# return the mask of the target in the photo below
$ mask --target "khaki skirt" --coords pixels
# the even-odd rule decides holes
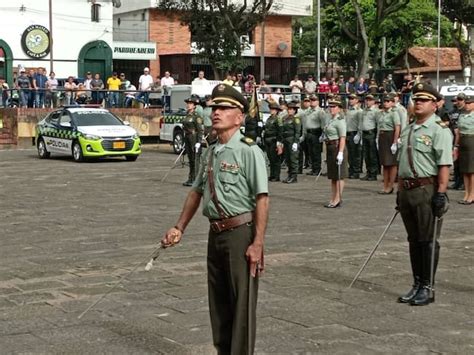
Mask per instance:
[[[382,166],[393,166],[397,165],[397,155],[392,154],[390,147],[393,143],[393,139],[394,131],[380,131],[379,134],[378,145],[379,161]]]
[[[459,145],[459,169],[460,173],[466,174],[470,173],[474,173],[474,135],[461,135]]]
[[[339,180],[338,171],[337,159],[337,155],[339,150],[339,144],[326,144],[327,152],[327,175],[328,179],[335,180]],[[341,166],[341,179],[347,178],[348,174],[348,155],[346,147],[343,153],[344,159]]]

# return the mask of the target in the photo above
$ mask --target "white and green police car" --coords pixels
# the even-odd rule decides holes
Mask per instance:
[[[141,153],[141,141],[135,129],[129,126],[123,121],[105,109],[93,107],[71,107],[62,108],[52,112],[38,123],[36,127],[36,142],[39,158],[49,158],[52,154],[71,155],[75,161],[111,156],[123,156],[129,161],[135,161]]]

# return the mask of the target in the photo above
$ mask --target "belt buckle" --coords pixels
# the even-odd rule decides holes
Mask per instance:
[[[403,187],[408,190],[409,189],[411,188],[411,185],[409,180],[403,180]]]
[[[215,221],[216,222],[211,222],[210,225],[211,230],[216,233],[220,233],[221,231],[221,229],[219,225],[219,222]]]

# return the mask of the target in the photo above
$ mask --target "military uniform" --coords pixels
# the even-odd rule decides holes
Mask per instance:
[[[360,179],[362,157],[362,146],[359,140],[356,144],[355,138],[358,134],[359,139],[361,139],[360,135],[363,110],[358,106],[350,106],[345,115],[347,130],[347,140],[346,138],[348,152],[349,166],[349,179]],[[349,99],[358,98],[357,95],[350,94]]]
[[[311,167],[311,172],[306,173],[309,175],[318,175],[321,170],[321,166],[322,142],[320,142],[320,138],[322,134],[322,129],[325,124],[325,115],[324,111],[319,107],[311,108],[311,111],[307,114],[306,118],[305,139],[309,148]]]
[[[182,185],[187,186],[191,186],[196,176],[196,161],[198,157],[199,152],[196,152],[196,144],[199,143],[200,145],[203,137],[203,121],[202,117],[195,112],[191,112],[186,115],[182,122],[184,133],[184,137],[185,151],[189,161],[189,171],[188,180]],[[196,99],[191,98],[184,101],[189,102],[194,102],[197,106]]]
[[[341,137],[345,137],[347,130],[346,121],[342,115],[338,114],[338,115],[329,119],[323,130],[326,138],[327,158],[327,170],[328,168],[327,177],[331,180],[338,180],[346,178],[348,174],[347,160],[348,160],[347,148],[344,149],[344,159],[340,171],[340,176],[337,164],[337,155],[339,151],[339,142]]]
[[[362,117],[361,129],[362,131],[363,153],[364,158],[367,171],[367,175],[361,179],[371,181],[376,181],[378,170],[378,162],[376,141],[377,129],[377,124],[380,113],[380,111],[376,105],[374,105],[369,108],[364,109]],[[371,95],[367,95],[366,99],[372,100],[375,98]]]
[[[281,160],[277,152],[277,142],[281,144],[282,140],[282,127],[283,123],[282,119],[278,115],[270,115],[265,123],[264,130],[264,140],[265,150],[267,154],[269,160],[270,166],[270,172],[269,181],[280,181]],[[270,104],[270,109],[275,109],[279,110],[278,105],[274,104]]]
[[[260,119],[260,117],[252,117],[248,114],[245,119],[245,136],[251,138],[253,141],[257,141],[257,138],[261,138],[263,123]]]
[[[297,182],[298,162],[298,150],[294,151],[295,145],[298,146],[302,128],[302,124],[300,119],[296,116],[288,114],[283,120],[282,127],[282,142],[284,146],[283,150],[284,158],[288,167],[288,178],[282,182],[289,183]]]
[[[435,215],[439,217],[446,211],[447,198],[445,194],[438,192],[438,182],[439,166],[452,166],[452,135],[447,125],[434,114],[421,123],[416,121],[408,125],[401,135],[401,147],[399,151],[399,194],[397,200],[400,213],[408,235],[410,258],[414,281],[413,287],[408,294],[400,297],[397,301],[414,305],[426,305],[435,300],[429,296],[430,275],[433,249],[435,247],[434,271],[436,271],[439,255],[439,243],[433,244],[434,225]],[[413,92],[413,100],[436,100],[438,95],[435,89],[427,84],[420,83],[415,85]],[[438,226],[438,236],[441,228],[441,222]]]
[[[309,167],[310,159],[309,150],[309,146],[306,140],[305,131],[307,116],[311,110],[309,106],[308,108],[300,108],[297,115],[300,119],[302,123],[302,132],[301,141],[299,147],[299,159],[298,174],[302,174],[304,168]],[[303,101],[309,101],[309,98],[306,97]]]
[[[470,113],[461,114],[458,119],[457,129],[459,130],[459,170],[461,174],[470,174],[474,173],[474,111],[468,112]],[[464,188],[468,189],[468,185]],[[469,98],[470,101],[474,99]]]
[[[394,107],[394,110],[399,117],[400,121],[400,132],[402,132],[407,125],[408,123],[408,113],[405,107],[398,102],[397,102]]]
[[[393,166],[397,165],[397,156],[391,152],[391,147],[393,143],[394,133],[396,126],[400,124],[400,118],[398,114],[397,115],[393,108],[381,111],[379,118],[378,125],[378,142],[379,160],[381,165],[386,166]]]

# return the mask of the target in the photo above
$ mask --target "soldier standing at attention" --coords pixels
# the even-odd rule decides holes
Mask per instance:
[[[305,140],[307,144],[309,150],[311,167],[311,171],[306,174],[309,175],[317,175],[320,173],[321,169],[322,142],[320,142],[320,138],[322,134],[322,128],[325,125],[324,118],[325,115],[323,110],[319,106],[319,101],[318,96],[314,95],[310,97],[310,110],[306,117],[306,123]]]
[[[398,140],[400,133],[400,118],[393,109],[394,103],[394,97],[390,94],[386,94],[383,99],[383,110],[378,122],[378,143],[379,159],[380,163],[383,167],[383,189],[377,193],[382,194],[391,194],[394,190],[394,184],[397,174],[397,160]]]
[[[398,96],[402,94],[396,95],[395,94],[393,95],[395,104],[394,107],[395,112],[399,115],[400,121],[400,134],[408,124],[408,114],[407,110],[400,102],[400,97]]]
[[[282,118],[277,115],[280,110],[279,105],[275,102],[269,103],[270,115],[265,123],[264,130],[264,138],[265,150],[267,153],[270,165],[270,172],[269,181],[273,182],[280,181],[281,161],[279,153],[283,147],[282,140]]]
[[[169,229],[162,240],[162,246],[167,247],[179,243],[188,224],[198,209],[202,198],[203,202],[203,214],[210,220],[207,261],[209,307],[214,345],[218,354],[245,354],[252,355],[254,350],[256,329],[256,312],[258,281],[257,277],[263,269],[263,253],[264,237],[267,224],[269,204],[267,175],[263,153],[252,140],[243,136],[240,132],[240,127],[244,119],[244,113],[248,108],[248,102],[236,89],[221,83],[215,87],[212,94],[213,100],[213,128],[217,131],[218,141],[204,155],[199,174],[186,200],[179,219],[174,227]]]
[[[198,153],[199,153],[203,136],[203,119],[195,111],[196,107],[199,103],[199,98],[192,95],[192,96],[184,101],[186,102],[187,114],[182,123],[185,135],[184,139],[186,155],[188,156],[190,170],[189,173],[188,180],[182,184],[185,186],[192,186],[196,176],[196,158]]]
[[[361,178],[361,180],[370,181],[377,181],[378,166],[378,162],[376,142],[377,128],[377,123],[380,115],[380,111],[375,103],[375,99],[373,95],[370,94],[365,97],[366,105],[362,117],[362,122],[361,127],[362,131],[363,153],[367,172],[366,176]]]
[[[342,104],[341,100],[337,96],[327,103],[330,113],[330,117],[324,128],[324,133],[326,137],[327,159],[327,175],[331,182],[331,199],[329,203],[324,206],[328,208],[336,208],[342,206],[342,200],[341,195],[344,187],[344,183],[343,179],[348,176],[347,161],[346,136],[347,129],[345,119],[341,114]]]
[[[363,112],[359,105],[359,97],[355,94],[349,94],[349,107],[345,115],[347,130],[347,145],[349,161],[349,179],[359,179],[361,171],[362,147],[360,143],[361,137],[360,129],[362,118],[362,114]]]
[[[288,115],[283,120],[282,128],[283,152],[286,163],[288,167],[288,178],[282,181],[284,183],[297,183],[298,161],[298,143],[300,139],[302,127],[301,121],[299,117],[295,116],[298,108],[297,103],[291,101],[288,105]]]
[[[310,159],[308,145],[306,142],[305,130],[307,117],[310,111],[310,100],[308,96],[305,96],[302,102],[302,107],[298,111],[298,116],[302,123],[302,134],[300,138],[299,153],[299,159],[298,174],[302,174],[304,168],[308,168]]]
[[[410,259],[414,282],[412,289],[405,295],[398,298],[398,302],[414,305],[427,305],[434,301],[434,290],[430,297],[430,284],[434,284],[435,279],[431,280],[431,268],[433,247],[435,248],[434,273],[438,263],[440,246],[438,242],[434,243],[434,229],[435,217],[441,218],[448,209],[448,199],[446,194],[449,178],[449,167],[453,164],[452,153],[452,135],[447,124],[443,122],[435,114],[437,101],[439,94],[431,85],[423,83],[417,83],[413,90],[414,112],[416,120],[403,131],[401,138],[401,146],[399,156],[399,192],[397,196],[397,206],[403,220],[408,236]],[[437,228],[438,236],[441,229],[441,220]]]

